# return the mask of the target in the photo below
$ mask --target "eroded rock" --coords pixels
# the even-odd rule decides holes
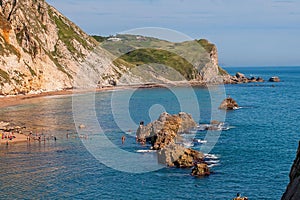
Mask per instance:
[[[228,110],[233,110],[238,108],[239,107],[237,103],[233,98],[229,97],[227,98],[223,101],[219,107],[219,109]]]
[[[196,165],[193,169],[191,175],[194,176],[200,177],[205,176],[206,176],[210,175],[210,171],[207,165],[208,164],[202,163],[198,163],[200,164],[196,164]]]
[[[174,139],[181,133],[188,133],[190,129],[191,129],[197,126],[197,123],[193,119],[191,115],[186,113],[182,112],[176,115],[171,115],[165,112],[160,115],[158,119],[152,122],[147,125],[141,124],[137,130],[137,140],[142,143],[145,143],[146,141],[150,141],[154,149],[158,150],[175,141]]]

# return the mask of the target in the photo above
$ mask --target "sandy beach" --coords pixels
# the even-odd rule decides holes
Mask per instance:
[[[0,144],[6,144],[23,142],[27,142],[27,136],[23,134],[14,133],[14,137],[16,138],[10,139],[6,139],[8,138],[2,139],[2,134],[4,134],[0,132]]]
[[[149,83],[151,84],[144,84],[117,86],[109,86],[101,88],[83,89],[68,89],[57,91],[44,92],[36,94],[27,94],[23,95],[23,94],[18,95],[0,96],[0,108],[22,104],[24,104],[35,98],[39,98],[51,96],[59,96],[77,94],[82,94],[92,92],[110,91],[117,90],[122,90],[138,88],[153,88],[164,87],[168,87],[171,85],[163,84]],[[178,84],[177,86],[182,86],[189,85],[186,83],[181,83],[183,84]],[[171,84],[175,86],[177,85]]]

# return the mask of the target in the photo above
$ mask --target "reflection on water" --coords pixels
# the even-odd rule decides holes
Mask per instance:
[[[48,98],[32,99],[32,102],[28,102],[27,104],[15,106],[4,108],[0,110],[0,120],[5,121],[11,122],[15,124],[25,126],[29,129],[35,132],[50,132],[53,134],[57,133],[57,132],[74,130],[74,124],[72,116],[72,99],[69,97],[65,97],[63,98]]]

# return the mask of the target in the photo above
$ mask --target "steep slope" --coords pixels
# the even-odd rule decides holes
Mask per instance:
[[[102,49],[97,49],[98,42],[86,34],[79,28],[60,13],[56,9],[49,5],[43,0],[0,0],[0,94],[15,94],[42,91],[47,91],[71,88],[75,85],[80,85],[80,82],[73,82],[83,80],[77,78],[79,72],[83,74],[87,71],[95,71],[91,74],[97,74],[91,82],[95,83],[102,79],[99,73],[86,64],[86,57],[92,53],[99,52],[96,56],[97,61],[93,61],[101,66],[106,66],[106,73],[113,77],[114,75],[113,68],[115,67],[107,60],[108,58],[102,55]]]
[[[206,40],[192,41],[180,43],[174,43],[153,38],[125,35],[121,42],[108,40],[110,38],[94,37],[102,42],[101,44],[92,37],[86,34],[82,30],[43,0],[0,0],[0,95],[22,94],[82,87],[93,87],[120,84],[140,84],[159,81],[166,82],[189,80],[199,83],[220,83],[226,74],[218,65],[217,47]],[[139,56],[137,60],[130,60],[135,53]],[[149,57],[149,62],[142,60]],[[164,66],[172,67],[173,71]],[[143,53],[141,47],[146,48]]]
[[[102,47],[118,57],[115,61],[115,66],[119,63],[126,65],[121,61],[125,61],[130,64],[126,66],[132,69],[132,74],[136,74],[136,70],[132,68],[137,67],[141,70],[145,69],[142,76],[145,76],[145,72],[149,72],[153,71],[152,76],[157,76],[162,74],[166,69],[163,65],[172,68],[181,75],[183,79],[200,83],[221,83],[225,77],[229,76],[226,71],[219,67],[218,62],[218,55],[216,46],[205,39],[175,43],[155,38],[133,35],[117,35],[116,37],[108,38],[98,36],[94,36],[101,44]],[[171,77],[169,70],[167,79],[178,80],[178,74],[174,73]],[[149,67],[139,67],[146,64]]]
[[[299,200],[300,198],[300,141],[298,149],[297,154],[290,172],[290,182],[282,198],[282,200]]]

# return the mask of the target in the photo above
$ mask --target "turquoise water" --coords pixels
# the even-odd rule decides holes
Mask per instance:
[[[108,167],[93,157],[83,144],[92,139],[88,138],[81,141],[76,133],[73,117],[72,97],[55,97],[35,99],[31,103],[0,109],[0,120],[10,120],[35,128],[33,132],[43,132],[47,134],[57,136],[58,140],[38,143],[6,145],[0,145],[0,199],[60,199],[64,198],[89,199],[232,199],[238,191],[251,199],[279,199],[283,193],[289,180],[288,176],[295,154],[300,137],[299,128],[299,83],[300,68],[293,67],[274,68],[227,68],[230,73],[241,71],[247,75],[260,76],[266,79],[277,74],[282,79],[281,83],[269,83],[230,85],[225,85],[226,93],[235,99],[242,108],[226,114],[226,121],[233,127],[227,131],[223,131],[216,145],[210,153],[218,157],[219,164],[212,167],[213,175],[203,178],[194,178],[189,175],[190,170],[182,169],[164,168],[151,172],[140,174],[122,172]],[[172,91],[161,88],[154,89],[143,89],[135,91],[131,97],[129,103],[130,116],[136,124],[142,119],[147,123],[155,116],[155,112],[150,112],[153,105],[162,105],[169,113],[176,113],[181,110],[180,103]],[[96,93],[96,117],[105,133],[112,143],[126,151],[132,152],[145,148],[135,144],[135,138],[128,135],[125,144],[121,145],[122,128],[118,127],[111,107],[112,92]],[[200,111],[199,122],[206,123],[211,119],[210,98],[207,89],[199,87],[194,89],[199,101]],[[186,90],[182,88],[176,88],[175,92],[185,94]],[[206,133],[201,132],[195,137],[203,139]],[[186,108],[192,110],[196,108],[192,103]],[[118,102],[118,109],[122,109],[122,101]],[[89,95],[79,96],[84,100]],[[190,101],[188,95],[184,101]],[[81,104],[83,108],[90,105]],[[222,111],[215,112],[222,115]],[[70,137],[65,137],[68,132]],[[117,164],[122,165],[122,160]],[[137,127],[128,127],[134,129]]]

